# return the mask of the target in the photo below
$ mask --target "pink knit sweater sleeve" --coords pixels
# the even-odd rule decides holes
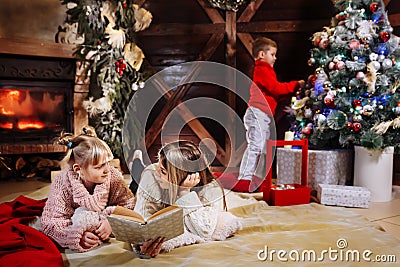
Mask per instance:
[[[135,206],[136,200],[132,192],[129,188],[125,182],[121,173],[116,169],[112,167],[111,169],[110,184],[110,188],[108,201],[107,206],[108,207],[105,212],[108,215],[112,209],[109,209],[116,206],[122,206],[133,210]]]
[[[73,202],[71,186],[68,176],[70,176],[72,171],[71,169],[64,169],[55,179],[52,183],[49,195],[41,217],[42,231],[62,247],[67,247],[79,251],[85,251],[79,244],[81,238],[83,233],[83,229],[71,227],[72,223],[71,217],[73,216],[76,206]]]

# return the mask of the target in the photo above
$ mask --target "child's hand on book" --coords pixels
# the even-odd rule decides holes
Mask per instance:
[[[162,237],[158,237],[157,239],[153,240],[149,240],[144,243],[140,247],[139,255],[144,258],[146,258],[145,256],[149,257],[153,257],[157,256],[160,252],[162,243],[163,243],[165,239]]]
[[[179,196],[181,197],[186,194],[189,193],[191,188],[197,185],[200,181],[200,175],[197,171],[196,173],[188,174],[188,175],[185,180],[181,183],[179,191]]]
[[[101,220],[100,225],[95,231],[95,232],[100,239],[103,240],[103,241],[108,239],[112,232],[112,229],[108,221],[109,220]]]

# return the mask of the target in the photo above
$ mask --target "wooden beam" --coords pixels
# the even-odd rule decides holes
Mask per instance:
[[[222,23],[224,23],[225,22],[221,15],[220,14],[215,8],[211,7],[209,3],[204,0],[197,0],[197,1],[202,8],[206,13],[208,17],[209,17],[213,24]]]
[[[252,54],[252,43],[254,42],[254,38],[248,33],[237,33],[237,35],[245,47],[248,53],[250,54],[251,58],[253,57]]]
[[[192,113],[184,104],[179,103],[175,110],[176,110],[185,121],[188,125],[199,138],[201,140],[205,139],[209,139],[213,141],[216,148],[216,154],[215,156],[218,161],[224,166],[226,166],[226,153],[225,151],[211,135],[202,124]],[[205,145],[212,151],[213,147],[209,147],[207,146],[208,142],[205,142]]]
[[[157,87],[164,96],[168,103],[164,107],[159,115],[153,123],[151,128],[147,132],[145,138],[145,142],[147,150],[153,143],[161,132],[163,123],[170,112],[178,105],[181,107],[177,110],[181,116],[196,135],[201,139],[208,138],[214,141],[217,148],[217,152],[216,159],[222,164],[224,164],[225,158],[225,152],[223,149],[209,133],[200,122],[194,116],[186,106],[182,103],[181,99],[184,97],[191,86],[191,84],[187,84],[183,86],[178,87],[175,93],[171,92],[162,81],[157,81]],[[196,60],[207,60],[213,55],[218,46],[222,42],[224,35],[222,34],[214,34],[207,43],[204,50],[200,54]],[[188,76],[186,80],[190,80],[197,71],[195,68]]]
[[[177,88],[175,92],[171,94],[171,89],[161,80],[155,80],[154,82],[157,87],[161,93],[167,101],[165,105],[162,110],[153,123],[151,128],[146,132],[145,139],[146,149],[149,149],[156,139],[161,132],[163,123],[168,115],[184,96],[188,90],[191,86],[191,84],[185,84],[185,82],[182,82],[182,85]],[[185,80],[190,80],[193,76],[198,74],[199,69],[195,64],[195,68],[191,70],[191,72],[186,76]]]
[[[157,117],[153,123],[151,128],[147,132],[145,138],[146,148],[148,149],[154,142],[162,130],[162,126],[166,118],[171,111],[177,104],[181,104],[180,100],[184,97],[191,86],[191,84],[182,85],[177,88],[175,93],[171,93],[171,91],[167,88],[165,84],[158,80],[158,87],[159,91],[163,94],[165,99],[167,100],[167,104],[163,108],[161,112]],[[204,50],[200,54],[197,59],[198,61],[203,60],[208,60],[214,53],[217,48],[219,43],[223,40],[223,34],[214,34],[209,40],[205,46]],[[186,79],[187,80],[191,79],[198,69],[194,69],[191,73],[189,73]],[[195,130],[192,128],[193,132]]]
[[[265,0],[259,0],[255,1],[251,1],[247,6],[245,10],[244,10],[242,14],[237,21],[238,23],[243,22],[248,22],[252,19],[256,12],[264,1]]]
[[[146,1],[147,0],[135,0],[134,3],[138,5],[140,7],[142,7]]]
[[[201,140],[206,138],[214,141],[217,150],[216,154],[216,158],[220,163],[224,165],[225,161],[225,152],[221,146],[216,141],[201,123],[186,106],[181,100],[178,100],[176,104],[176,110],[181,117],[188,125],[192,130]],[[153,130],[153,127],[160,127],[154,123],[146,134],[145,141],[147,149],[152,145],[160,133],[162,128]],[[167,86],[164,81],[160,80],[155,80],[157,89],[162,92],[166,91]],[[167,102],[171,100],[174,95],[170,89],[164,95],[167,101]],[[165,112],[165,106],[157,119],[161,116],[165,116],[161,113]],[[213,147],[209,147],[206,142],[206,146],[212,151]],[[166,117],[166,115],[161,124],[162,125]],[[167,115],[170,113],[169,112],[165,114]],[[155,132],[154,130],[159,130]]]
[[[48,57],[67,58],[76,58],[73,54],[76,45],[64,44],[59,43],[45,42],[37,40],[29,39],[16,39],[0,38],[0,53],[9,54],[23,55],[38,56]]]
[[[309,32],[313,31],[320,30],[323,25],[330,25],[330,20],[312,20],[308,21],[300,20],[290,20],[288,21],[265,21],[242,23],[238,23],[237,28],[237,32],[243,33],[256,32],[269,33],[274,32],[278,33],[287,32]]]
[[[242,159],[242,155],[243,155],[245,150],[247,147],[247,141],[244,141],[234,153],[232,159],[231,157],[229,164],[230,162],[230,167],[236,167],[240,165]]]
[[[387,6],[391,1],[392,0],[383,0],[384,5]]]
[[[236,12],[226,11],[226,25],[225,27],[226,35],[225,60],[227,65],[228,65],[236,69]],[[235,131],[234,118],[230,111],[227,121],[226,125],[225,148],[226,155],[225,162],[224,166],[228,165],[230,160],[230,156],[236,145],[236,135]],[[226,77],[229,88],[226,95],[227,97],[227,103],[232,110],[235,110],[236,106],[236,93],[235,95],[236,87],[236,77],[233,73],[233,76]]]
[[[224,33],[225,27],[225,23],[211,24],[194,24],[172,23],[166,23],[164,24],[153,24],[148,27],[145,31],[138,32],[138,35],[143,36],[159,36],[180,35],[192,35],[205,34]]]
[[[226,49],[225,56],[227,65],[236,68],[236,12],[232,12],[228,11],[226,13],[226,22],[225,26],[226,40]]]
[[[389,15],[388,18],[392,27],[396,27],[400,26],[400,14],[392,14],[394,15]]]
[[[223,41],[224,35],[223,33],[219,33],[217,34],[213,34],[207,42],[199,56],[198,55],[197,61],[201,61],[210,59],[212,55],[213,55],[220,44]]]

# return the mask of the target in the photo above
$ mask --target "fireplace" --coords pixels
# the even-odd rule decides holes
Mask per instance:
[[[74,107],[79,106],[87,94],[86,90],[80,90],[82,86],[79,82],[81,78],[76,73],[76,60],[72,58],[64,58],[6,54],[0,54],[0,154],[18,154],[64,152],[66,147],[53,144],[54,137],[59,136],[62,131],[74,133],[77,127],[81,127],[82,122],[87,121],[87,114],[78,108],[75,112]]]
[[[65,146],[52,144],[54,137],[59,135],[62,130],[76,134],[79,133],[83,126],[88,125],[88,115],[82,104],[88,95],[90,77],[85,76],[85,66],[72,55],[76,45],[60,44],[30,39],[10,39],[0,38],[0,180],[6,179],[23,179],[35,177],[49,179],[52,171],[59,169],[59,160],[63,157],[66,150]]]

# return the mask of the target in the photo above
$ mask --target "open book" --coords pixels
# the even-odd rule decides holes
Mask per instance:
[[[144,242],[150,239],[154,239],[158,237],[165,237],[166,240],[176,237],[184,232],[183,215],[183,210],[176,206],[170,206],[155,213],[146,220],[138,213],[125,207],[117,206],[112,214],[108,215],[108,220],[112,228],[113,234],[117,240],[124,241],[135,244]]]

